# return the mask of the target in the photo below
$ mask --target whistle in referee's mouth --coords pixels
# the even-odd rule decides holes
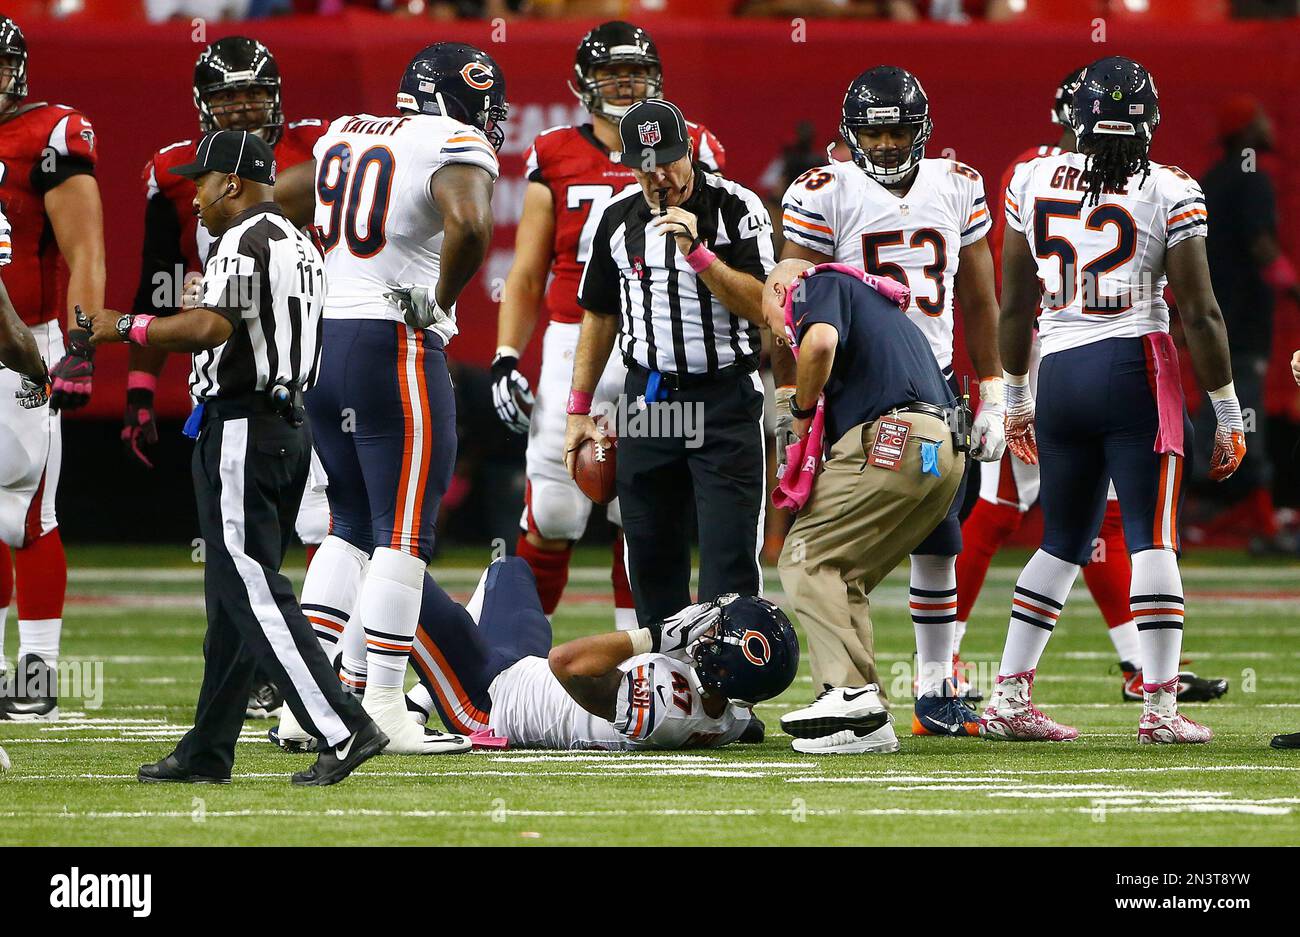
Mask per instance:
[[[658,204],[657,212],[660,217],[666,215],[667,206],[666,203],[669,191],[668,186],[656,189]]]

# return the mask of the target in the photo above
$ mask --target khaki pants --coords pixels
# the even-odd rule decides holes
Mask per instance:
[[[896,471],[868,465],[867,458],[875,438],[877,423],[858,425],[843,435],[835,444],[809,500],[787,536],[779,563],[780,577],[807,640],[815,690],[827,686],[860,686],[873,682],[885,689],[876,666],[868,597],[873,588],[937,526],[949,510],[965,468],[965,455],[954,452],[950,430],[942,420],[922,414],[902,413],[898,418],[912,425],[903,460]],[[921,471],[921,440],[941,442],[938,459],[939,477]]]

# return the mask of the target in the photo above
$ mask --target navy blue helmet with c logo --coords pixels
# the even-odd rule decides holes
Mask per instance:
[[[777,696],[790,686],[797,672],[800,654],[798,638],[788,618],[779,607],[761,597],[743,596],[720,601],[722,616],[714,633],[698,641],[692,651],[695,672],[706,692],[720,694],[738,703],[752,705]]]
[[[504,140],[503,124],[508,118],[505,77],[492,57],[476,47],[464,43],[442,42],[427,47],[414,57],[404,73],[399,86],[396,105],[399,110],[447,116],[477,128],[485,134],[495,149],[500,150]]]
[[[840,132],[852,155],[853,161],[867,174],[883,184],[900,180],[913,170],[924,156],[925,146],[931,135],[933,127],[928,108],[928,98],[916,77],[903,68],[895,66],[877,66],[862,73],[851,83],[843,101]],[[885,165],[874,162],[858,142],[857,129],[872,126],[904,126],[912,129],[913,137],[909,150],[900,157],[896,165]]]

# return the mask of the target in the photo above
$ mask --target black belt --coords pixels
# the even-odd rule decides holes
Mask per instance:
[[[757,362],[747,357],[731,365],[710,372],[696,373],[682,373],[661,371],[661,386],[670,390],[683,390],[709,384],[729,378],[742,376],[754,372],[757,368]],[[629,371],[647,379],[652,371],[637,362],[624,358]]]
[[[904,413],[912,413],[930,416],[942,421],[947,425],[950,418],[950,410],[925,402],[915,401],[894,408],[886,412],[895,414]]]
[[[279,385],[262,392],[250,392],[224,397],[211,398],[201,401],[204,408],[204,423],[213,418],[230,419],[251,417],[261,415],[273,415],[281,417],[293,427],[302,425],[304,409],[303,392],[297,385]],[[282,391],[278,398],[274,393],[277,389]]]

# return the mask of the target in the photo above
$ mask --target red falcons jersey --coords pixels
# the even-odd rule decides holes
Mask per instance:
[[[545,307],[552,321],[572,323],[582,321],[583,311],[577,301],[578,287],[594,233],[608,201],[629,184],[636,184],[632,171],[618,163],[611,152],[595,135],[591,125],[554,127],[540,134],[525,154],[527,179],[547,185],[552,192],[555,216],[553,243],[552,277],[545,296]],[[696,158],[710,169],[720,172],[725,169],[725,151],[714,135],[703,126],[687,122]]]
[[[13,261],[4,271],[4,282],[15,309],[28,326],[62,318],[65,309],[67,273],[45,211],[44,194],[75,174],[92,174],[98,154],[96,136],[91,124],[83,115],[68,106],[37,103],[23,106],[16,115],[0,124],[0,208],[12,224]]]
[[[199,223],[193,205],[196,187],[193,180],[172,174],[169,170],[193,162],[198,140],[183,140],[162,148],[151,157],[143,171],[147,201],[142,269],[134,307],[136,313],[158,314],[174,311],[171,301],[159,302],[164,297],[171,297],[171,279],[178,264],[185,272],[200,271],[213,238]],[[327,128],[325,122],[317,119],[304,119],[288,124],[274,149],[277,172],[312,158],[314,144]]]
[[[995,273],[995,281],[1000,291],[1002,268],[1002,249],[1006,226],[1006,215],[1003,209],[1006,193],[1016,169],[1021,165],[1037,158],[1058,155],[1063,152],[1058,145],[1041,145],[1024,150],[1009,164],[1001,178],[999,188],[995,199],[990,199],[989,203],[993,208],[991,244]]]

